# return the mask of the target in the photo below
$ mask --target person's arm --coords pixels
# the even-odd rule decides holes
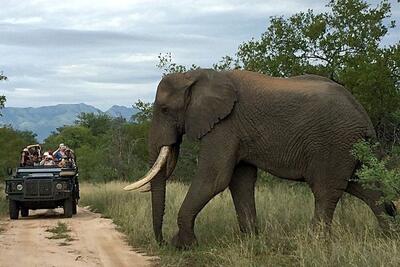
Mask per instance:
[[[25,152],[22,152],[21,155],[20,166],[23,167],[25,162]]]

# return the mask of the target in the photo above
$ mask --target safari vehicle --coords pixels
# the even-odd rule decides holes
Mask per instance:
[[[64,216],[68,218],[77,213],[77,204],[79,196],[78,170],[76,166],[70,166],[67,168],[53,165],[51,166],[23,166],[17,167],[14,171],[10,168],[8,172],[11,177],[5,180],[5,192],[9,201],[9,207],[10,219],[18,219],[20,211],[23,218],[29,216],[29,210],[42,209],[50,209],[59,207],[63,207],[64,211]]]

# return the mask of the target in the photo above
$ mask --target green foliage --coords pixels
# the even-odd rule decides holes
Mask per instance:
[[[261,35],[260,40],[252,40],[241,45],[238,51],[238,56],[245,69],[269,74],[275,76],[281,76],[285,77],[307,73],[316,73],[333,78],[338,78],[343,70],[355,60],[360,60],[360,56],[373,55],[379,51],[379,42],[393,24],[385,25],[383,20],[390,16],[390,4],[386,1],[381,2],[376,8],[372,8],[363,0],[338,0],[329,2],[330,12],[315,14],[313,10],[297,13],[286,19],[282,17],[272,17],[267,31]]]
[[[0,130],[0,177],[5,178],[7,175],[7,171],[6,171],[8,167],[14,168],[14,167],[18,166],[21,154],[22,149],[28,145],[36,143],[35,135],[31,132],[23,131],[19,131],[15,130],[10,127],[2,127]]]
[[[236,58],[235,60],[233,57],[229,56],[225,56],[217,63],[213,64],[213,69],[221,71],[226,70],[240,69],[241,68],[239,60]]]
[[[200,143],[196,141],[192,141],[186,138],[184,138],[180,147],[179,159],[175,170],[173,174],[173,179],[186,182],[191,182],[191,181],[195,174],[197,169],[198,159],[198,155]]]
[[[384,200],[394,201],[398,199],[400,195],[400,169],[392,168],[394,169],[388,169],[387,165],[388,157],[382,160],[378,159],[375,152],[379,145],[378,143],[372,144],[364,140],[359,142],[354,145],[353,154],[357,159],[361,161],[362,165],[360,169],[356,173],[357,176],[360,177],[360,181],[362,185],[368,188],[381,190],[384,194]],[[392,154],[397,154],[395,150]]]
[[[66,126],[58,128],[56,132],[52,133],[49,137],[45,139],[45,143],[44,148],[47,150],[54,150],[58,148],[59,144],[63,143],[68,145],[70,147],[76,149],[85,144],[90,144],[94,145],[93,136],[90,129],[83,126]]]
[[[7,80],[7,77],[2,73],[4,72],[0,72],[0,81],[3,80]]]
[[[6,100],[6,98],[3,94],[1,97],[0,95],[0,109],[4,108]],[[0,115],[1,116],[2,116],[1,112]]]
[[[75,124],[86,128],[91,130],[92,135],[97,136],[106,133],[107,131],[111,126],[113,120],[111,118],[108,114],[83,113],[82,113],[81,113],[75,122]]]
[[[189,67],[183,66],[185,65],[180,65],[173,62],[172,61],[172,57],[171,53],[167,53],[163,55],[161,54],[157,57],[159,58],[159,62],[157,65],[158,68],[164,70],[163,74],[164,76],[168,74],[175,73],[180,73],[185,72],[190,70],[194,70],[199,68],[200,67],[194,64],[193,64]]]
[[[150,103],[148,103],[141,101],[140,99],[132,106],[140,111],[132,116],[132,121],[136,121],[138,123],[143,123],[150,122],[152,117],[153,107],[154,106]]]
[[[0,97],[0,109],[4,107],[6,101],[6,97],[3,95],[1,96]],[[7,77],[3,75],[3,72],[0,72],[0,81],[5,80],[7,80]],[[1,112],[0,115],[1,117]]]

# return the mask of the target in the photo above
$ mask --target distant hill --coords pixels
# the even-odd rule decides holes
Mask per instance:
[[[31,131],[37,134],[37,138],[39,142],[42,142],[51,132],[64,125],[69,125],[73,124],[79,114],[83,112],[88,113],[106,113],[113,117],[119,117],[121,116],[129,120],[133,114],[139,112],[135,109],[116,105],[104,112],[99,109],[87,104],[82,103],[78,104],[61,104],[53,106],[46,106],[35,108],[30,107],[26,108],[7,107],[1,110],[2,116],[0,119],[0,124],[10,125],[14,128],[20,130],[26,130]]]
[[[137,109],[130,107],[130,108],[123,106],[115,105],[106,111],[106,115],[107,114],[113,117],[122,117],[128,119],[126,120],[130,120],[131,116],[137,113],[138,111]]]

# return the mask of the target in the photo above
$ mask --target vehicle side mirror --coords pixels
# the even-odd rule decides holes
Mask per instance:
[[[13,173],[13,169],[10,167],[8,167],[7,169],[7,173],[10,177]]]

